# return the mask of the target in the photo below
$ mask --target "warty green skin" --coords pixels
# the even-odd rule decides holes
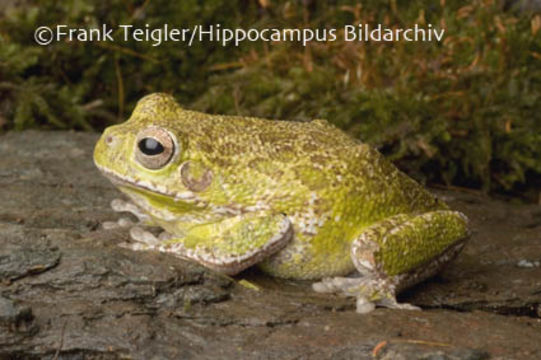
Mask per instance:
[[[248,117],[211,115],[182,109],[170,95],[152,94],[140,99],[129,121],[107,128],[95,147],[94,162],[134,203],[150,216],[152,224],[161,226],[172,238],[166,243],[185,242],[183,246],[194,249],[198,246],[192,239],[202,239],[201,234],[212,235],[214,231],[223,232],[218,224],[235,218],[242,223],[245,216],[258,223],[254,230],[267,234],[277,228],[280,216],[286,216],[292,225],[293,235],[286,245],[273,254],[265,254],[257,265],[272,276],[297,279],[317,279],[351,273],[356,267],[352,258],[352,244],[368,230],[376,233],[368,241],[377,245],[369,260],[375,263],[374,270],[382,277],[405,274],[423,266],[467,236],[466,221],[396,168],[377,151],[351,137],[323,120],[304,122],[275,121]],[[177,141],[176,151],[170,162],[161,169],[152,170],[141,165],[136,159],[138,133],[149,127],[165,128]],[[256,252],[264,235],[257,234],[229,241],[221,234],[210,245],[216,257],[243,252],[248,247]],[[394,226],[405,222],[414,240],[407,242],[401,234],[391,240],[377,231],[387,219],[400,219]],[[258,217],[276,219],[262,225]],[[186,234],[202,233],[186,241]],[[434,229],[446,230],[447,234],[440,236]],[[434,217],[438,225],[430,229]],[[185,173],[179,170],[186,162]],[[430,214],[420,220],[417,215]],[[229,238],[236,236],[229,231]]]

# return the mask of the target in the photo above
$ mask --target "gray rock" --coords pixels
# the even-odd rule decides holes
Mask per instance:
[[[253,269],[232,278],[213,273],[200,266],[165,254],[129,251],[116,245],[128,239],[127,230],[104,230],[99,224],[120,217],[109,208],[110,200],[121,195],[95,169],[92,162],[92,149],[98,135],[70,132],[27,132],[0,135],[0,359],[75,359],[86,358],[109,359],[215,359],[259,358],[265,359],[480,359],[541,358],[541,323],[539,319],[541,296],[541,266],[516,266],[524,259],[533,264],[541,260],[539,206],[515,205],[469,192],[439,191],[453,207],[465,212],[472,220],[474,235],[462,254],[439,276],[402,294],[401,299],[425,308],[419,312],[378,309],[364,316],[355,314],[355,300],[311,292],[310,283],[273,279]],[[241,280],[249,281],[253,286],[243,286]]]

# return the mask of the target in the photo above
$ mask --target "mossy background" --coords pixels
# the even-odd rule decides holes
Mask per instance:
[[[147,93],[159,91],[172,93],[185,107],[212,113],[236,114],[295,120],[326,118],[352,135],[377,147],[402,169],[421,181],[518,194],[538,202],[541,168],[541,15],[524,1],[463,1],[453,0],[400,2],[396,0],[336,1],[216,0],[207,1],[119,0],[104,2],[85,0],[6,1],[0,7],[0,131],[34,128],[92,130],[99,131],[111,124],[125,120],[138,99]],[[114,27],[119,24],[186,27],[215,24],[230,28],[324,28],[340,28],[347,24],[363,23],[401,28],[431,24],[446,30],[442,43],[380,42],[311,42],[305,47],[297,43],[244,42],[237,47],[208,42],[187,44],[170,42],[154,47],[151,42],[61,42],[39,47],[33,40],[33,30],[42,25],[66,24],[72,27],[97,27],[104,23]]]

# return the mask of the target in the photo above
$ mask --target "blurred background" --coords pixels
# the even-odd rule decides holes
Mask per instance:
[[[355,137],[376,147],[404,171],[423,183],[509,196],[519,200],[541,203],[541,1],[497,0],[462,1],[454,0],[425,1],[369,0],[365,1],[189,0],[92,1],[88,0],[43,1],[5,0],[0,3],[0,132],[33,128],[101,131],[104,127],[126,120],[139,97],[155,91],[172,93],[185,108],[207,112],[303,121],[315,118],[325,118]],[[183,43],[166,42],[153,47],[151,42],[54,42],[47,46],[38,46],[33,39],[34,29],[43,25],[66,24],[71,27],[99,28],[103,24],[161,27],[165,24],[175,27],[218,24],[230,28],[336,28],[359,23],[396,28],[433,25],[446,30],[443,42],[345,42],[342,35],[334,42],[311,42],[306,46],[292,42],[244,42],[238,47],[209,42],[196,42],[190,47]]]

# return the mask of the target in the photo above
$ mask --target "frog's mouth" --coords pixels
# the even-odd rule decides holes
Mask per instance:
[[[196,196],[196,194],[190,191],[178,192],[171,192],[166,190],[165,186],[159,185],[145,181],[119,175],[97,164],[96,165],[97,167],[102,173],[106,177],[116,186],[133,190],[144,193],[152,194],[169,198],[175,200],[175,202],[183,202],[200,205],[205,205],[205,202]]]

